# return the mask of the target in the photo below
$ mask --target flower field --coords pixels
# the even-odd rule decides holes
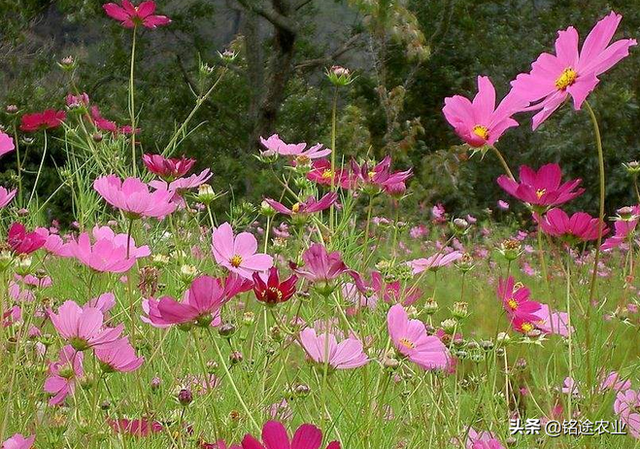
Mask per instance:
[[[502,193],[482,215],[459,214],[436,201],[413,217],[404,209],[414,187],[413,168],[399,164],[392,153],[377,161],[365,154],[348,159],[336,142],[338,98],[360,81],[352,70],[331,65],[324,74],[334,90],[330,141],[314,144],[286,142],[277,133],[260,137],[254,155],[268,170],[278,193],[253,206],[228,191],[214,191],[209,182],[226,174],[213,167],[202,168],[180,147],[200,126],[192,118],[228,74],[238,54],[221,51],[216,66],[206,67],[209,82],[166,143],[140,138],[146,111],[136,101],[136,41],[140,33],[163,33],[172,23],[150,0],[135,5],[127,0],[103,5],[104,14],[131,36],[127,123],[108,120],[74,74],[78,61],[65,57],[58,65],[70,78],[68,95],[46,111],[8,105],[0,121],[0,162],[16,171],[15,185],[0,186],[0,440],[3,449],[112,448],[286,449],[559,448],[640,448],[640,319],[637,281],[640,162],[625,163],[633,204],[607,204],[601,119],[588,97],[634,50],[636,40],[624,36],[622,16],[612,11],[580,36],[572,25],[558,32],[557,39],[508,85],[509,93],[500,100],[489,76],[477,76],[477,95],[444,97],[442,112],[473,164],[496,164],[504,171],[495,181]],[[583,158],[598,161],[600,184],[590,185],[566,175],[559,164],[544,160],[532,168],[501,152],[500,137],[519,124],[539,133],[559,108],[571,109],[593,132],[593,144]],[[50,195],[41,194],[41,177],[52,142],[65,148],[59,188]],[[69,223],[47,215],[48,203],[58,194],[68,196]],[[597,215],[574,209],[571,202],[589,190],[598,194]],[[23,169],[26,152],[42,157],[37,172]],[[525,215],[512,213],[516,204],[524,205]],[[217,206],[224,200],[230,204],[222,213]]]

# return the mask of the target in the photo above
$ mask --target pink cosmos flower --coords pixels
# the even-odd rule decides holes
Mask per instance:
[[[315,329],[307,327],[300,334],[300,341],[302,346],[311,359],[317,363],[322,364],[328,363],[331,368],[340,370],[345,369],[353,369],[365,365],[369,360],[367,356],[364,352],[362,343],[359,339],[352,337],[347,338],[339,343],[334,334],[326,332],[316,333]]]
[[[292,267],[297,274],[311,282],[319,284],[321,288],[327,288],[327,291],[332,291],[333,287],[329,285],[331,281],[343,274],[348,274],[352,276],[361,290],[365,290],[360,277],[354,270],[349,269],[342,259],[341,254],[337,251],[329,253],[323,245],[314,242],[302,255],[304,266],[298,267],[293,264]]]
[[[116,340],[108,346],[104,347],[96,347],[95,354],[101,365],[103,372],[129,372],[134,371],[140,367],[144,361],[144,357],[137,357],[134,349],[130,344],[127,337]]]
[[[459,251],[452,251],[448,253],[441,251],[440,252],[427,258],[419,258],[406,263],[412,267],[413,275],[421,273],[427,270],[436,271],[440,268],[447,266],[463,257],[463,253]]]
[[[415,303],[422,295],[422,291],[418,288],[413,286],[402,288],[400,280],[389,282],[385,282],[381,274],[374,270],[371,274],[371,288],[376,294],[380,298],[386,302],[392,304],[400,303],[404,306],[409,306]]]
[[[564,238],[571,240],[586,241],[594,240],[598,239],[599,226],[602,228],[602,235],[607,234],[609,230],[604,223],[599,224],[599,219],[591,217],[588,213],[582,212],[575,213],[570,217],[562,210],[558,208],[550,209],[542,218],[535,214],[534,217],[544,232],[552,236]]]
[[[21,434],[17,433],[7,440],[2,444],[2,449],[31,449],[35,440],[35,435],[29,436],[31,437],[26,438]]]
[[[624,243],[628,241],[630,235],[634,233],[638,223],[640,220],[640,205],[629,207],[625,207],[618,210],[619,215],[615,218],[614,227],[614,236],[607,238],[600,248],[603,250],[610,250],[619,247]]]
[[[409,319],[407,313],[401,304],[396,304],[390,308],[387,318],[388,330],[394,345],[400,353],[414,363],[426,370],[441,369],[446,368],[449,363],[449,354],[445,345],[436,336],[428,336],[424,323],[419,320]]]
[[[4,132],[0,131],[0,157],[13,151],[15,148],[14,142],[12,138]]]
[[[104,315],[98,308],[88,307],[83,308],[73,301],[69,300],[63,303],[59,308],[57,314],[53,312],[49,312],[49,316],[53,325],[63,339],[65,339],[76,351],[83,351],[90,348],[109,346],[118,340],[124,328],[123,323],[114,328],[103,327]]]
[[[548,305],[540,303],[541,309],[535,313],[541,320],[535,323],[535,325],[538,329],[547,334],[556,334],[564,337],[568,337],[569,333],[573,332],[573,327],[569,327],[569,320],[567,312],[560,312],[552,311]]]
[[[537,172],[529,167],[524,165],[520,167],[520,183],[519,183],[505,175],[501,175],[496,182],[508,193],[514,197],[524,202],[537,206],[547,207],[552,206],[558,206],[567,202],[579,196],[584,192],[584,188],[577,188],[581,182],[581,179],[572,180],[561,184],[562,174],[561,167],[557,164],[548,164],[541,167]]]
[[[57,111],[53,109],[49,109],[42,112],[22,115],[20,129],[25,132],[35,132],[42,130],[53,129],[59,127],[66,118],[66,115],[64,111]]]
[[[389,193],[406,188],[405,183],[412,175],[412,170],[393,172],[391,170],[391,157],[387,156],[380,162],[371,168],[367,162],[359,166],[353,159],[351,162],[351,173],[348,180],[348,188],[355,188],[360,185],[365,188],[372,188],[381,189]]]
[[[315,197],[310,197],[304,202],[295,203],[290,209],[285,206],[281,203],[269,198],[265,198],[265,201],[278,212],[290,216],[304,214],[309,214],[321,211],[327,209],[337,202],[338,196],[336,192],[332,192],[324,195],[320,200],[316,200]]]
[[[122,134],[132,134],[132,130],[130,125],[120,126],[114,121],[109,120],[103,117],[97,105],[92,105],[90,112],[90,119],[97,129],[101,131],[109,132],[115,135]],[[136,129],[136,133],[138,133],[139,129]]]
[[[599,388],[601,392],[609,389],[614,391],[621,392],[625,391],[631,388],[631,382],[629,379],[623,380],[619,374],[615,371],[611,371],[603,378]]]
[[[74,393],[77,381],[84,376],[83,363],[84,356],[82,352],[77,352],[71,345],[66,345],[60,350],[58,361],[54,362],[49,365],[49,375],[45,381],[44,386],[44,390],[53,396],[48,403],[51,405],[58,405],[62,403],[67,396]]]
[[[106,319],[106,317],[110,310],[114,307],[116,303],[115,296],[112,292],[106,292],[97,297],[90,300],[83,306],[84,308],[89,307],[95,308],[101,311]]]
[[[334,173],[331,169],[331,163],[325,159],[313,160],[311,167],[313,168],[307,174],[307,179],[322,185],[330,185],[332,184],[346,188],[351,185],[350,177],[347,171],[342,169],[338,170]]]
[[[153,1],[143,1],[138,6],[134,6],[129,0],[122,0],[122,6],[115,3],[108,3],[102,6],[108,16],[120,22],[123,27],[130,28],[141,25],[147,28],[154,29],[158,26],[162,26],[170,24],[171,20],[167,17],[163,15],[155,15],[156,3]]]
[[[246,435],[242,441],[242,449],[319,449],[322,444],[322,431],[318,428],[310,424],[302,424],[296,431],[292,439],[290,439],[285,428],[281,423],[274,421],[269,421],[264,424],[262,431],[262,439],[264,444],[259,441],[249,434]],[[326,445],[326,449],[341,449],[340,442],[334,441]]]
[[[492,432],[486,431],[477,432],[472,426],[468,433],[467,440],[465,444],[466,449],[505,449],[504,447]]]
[[[509,203],[503,200],[498,200],[497,202],[498,208],[505,211],[509,210],[510,206]]]
[[[69,242],[69,254],[85,265],[99,272],[124,273],[133,267],[137,259],[149,256],[151,253],[148,246],[136,247],[133,237],[129,237],[125,234],[115,234],[112,229],[106,226],[102,227],[95,226],[92,233],[95,240],[93,245],[89,234],[85,232],[79,235],[78,239]]]
[[[265,151],[261,151],[261,155],[266,157],[278,155],[295,157],[297,163],[306,164],[310,162],[311,160],[325,157],[331,154],[331,150],[324,148],[322,144],[317,144],[306,150],[307,143],[288,144],[281,139],[277,134],[274,134],[267,139],[260,137],[260,142],[266,149]]]
[[[224,223],[212,232],[212,251],[216,262],[229,270],[247,279],[251,279],[254,272],[264,271],[273,266],[273,258],[266,254],[256,253],[257,249],[257,240],[253,235],[247,232],[243,232],[235,236],[229,223]]]
[[[221,306],[229,300],[225,293],[224,288],[219,280],[209,276],[200,276],[193,281],[189,289],[185,294],[185,298],[181,303],[168,296],[161,298],[157,304],[157,312],[159,316],[158,324],[180,324],[192,322],[201,326],[209,326],[213,320],[219,317]],[[152,322],[155,316],[151,315],[148,317]]]
[[[640,439],[640,414],[638,411],[640,407],[640,392],[635,390],[628,389],[628,390],[618,392],[614,404],[614,411],[627,426],[629,432],[635,439]]]
[[[578,34],[573,26],[558,32],[558,37],[555,43],[556,55],[542,53],[534,63],[530,73],[518,75],[512,83],[514,94],[534,104],[528,110],[541,110],[533,118],[533,126],[534,130],[552,114],[564,101],[570,95],[573,99],[575,110],[579,110],[587,97],[599,81],[598,76],[611,68],[622,59],[628,56],[630,47],[636,45],[635,39],[621,39],[609,45],[622,19],[621,15],[612,12],[607,16],[599,21],[585,39],[582,49],[578,51]]]
[[[1,186],[0,187],[0,209],[5,207],[12,201],[15,196],[17,192],[17,189],[16,189],[9,191],[5,188]]]
[[[175,211],[177,204],[171,201],[175,192],[169,190],[161,189],[150,192],[148,186],[138,178],[127,178],[123,181],[115,175],[109,175],[98,178],[94,182],[94,188],[110,205],[123,211],[128,214],[131,218],[150,217],[161,219]]]
[[[160,189],[162,188],[179,193],[183,192],[183,191],[195,188],[207,182],[213,175],[209,169],[204,169],[201,173],[192,175],[188,177],[175,179],[168,184],[160,181],[151,181],[150,185]]]
[[[479,76],[477,81],[478,85],[478,92],[472,101],[459,95],[446,98],[443,110],[444,115],[449,124],[453,127],[457,135],[472,147],[480,147],[484,145],[493,145],[507,129],[518,126],[518,124],[511,116],[528,103],[513,94],[507,95],[496,108],[496,93],[493,85],[488,77]]]
[[[512,321],[518,318],[530,323],[535,323],[543,319],[538,312],[543,308],[541,304],[530,299],[530,290],[520,283],[516,284],[514,278],[511,276],[504,281],[501,277],[498,282],[497,295],[499,300],[501,300],[503,307],[509,317]]]
[[[195,164],[196,160],[183,156],[180,158],[165,158],[159,154],[143,154],[143,162],[149,171],[157,175],[166,180],[171,180],[182,177],[187,174]]]
[[[41,248],[45,243],[46,239],[36,232],[27,232],[26,228],[21,223],[13,223],[9,229],[7,237],[7,242],[15,254],[29,254]]]
[[[51,232],[48,228],[39,227],[34,230],[46,239],[43,247],[47,252],[55,255],[61,257],[72,257],[69,244],[64,242],[60,236],[56,233]]]
[[[69,93],[65,98],[65,102],[68,108],[87,107],[90,103],[90,99],[88,94],[84,93],[76,95]]]

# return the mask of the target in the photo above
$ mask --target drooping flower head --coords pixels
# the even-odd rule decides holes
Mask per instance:
[[[300,341],[302,346],[311,359],[315,362],[323,365],[327,363],[331,368],[340,370],[357,368],[366,364],[369,360],[367,356],[364,352],[362,342],[358,339],[354,337],[349,337],[338,343],[335,335],[331,332],[321,331],[317,334],[315,329],[307,327],[300,334]]]
[[[69,300],[60,306],[57,313],[50,312],[49,316],[53,325],[61,337],[67,341],[75,350],[82,351],[93,348],[111,345],[118,340],[125,326],[121,324],[114,328],[104,327],[103,324],[104,318],[103,314],[99,309],[91,307],[81,307],[73,301]]]
[[[129,372],[134,371],[140,367],[144,361],[144,357],[137,357],[134,349],[131,345],[126,337],[119,339],[107,346],[95,348],[95,354],[104,372]]]
[[[258,301],[268,305],[274,305],[288,301],[296,293],[296,286],[298,279],[297,275],[292,275],[281,283],[277,267],[273,266],[269,270],[268,276],[261,273],[253,273],[253,290]]]
[[[137,178],[130,177],[123,181],[115,175],[109,175],[98,178],[94,182],[94,189],[112,206],[125,212],[131,218],[152,217],[161,219],[175,211],[177,204],[171,201],[174,195],[174,191],[159,189],[152,191],[149,190],[149,186]]]
[[[571,242],[584,242],[598,239],[599,229],[600,227],[602,235],[607,234],[609,230],[604,223],[585,212],[579,212],[575,213],[570,217],[562,210],[558,208],[550,209],[542,218],[534,213],[534,217],[544,232],[549,235],[556,237],[562,238]]]
[[[414,319],[409,319],[408,315],[402,305],[396,304],[390,308],[387,317],[388,330],[392,341],[399,353],[406,357],[412,362],[426,370],[441,369],[446,368],[449,363],[449,354],[447,349],[440,339],[434,336],[427,335],[426,327],[422,321]]]
[[[578,188],[582,179],[571,180],[561,184],[562,174],[561,167],[557,164],[546,164],[540,168],[537,172],[529,167],[524,165],[520,167],[520,181],[519,183],[505,175],[501,175],[496,181],[507,193],[520,200],[542,209],[561,205],[579,196],[584,192],[584,188]]]
[[[64,111],[57,111],[53,109],[50,109],[40,112],[22,115],[20,129],[25,132],[36,132],[42,130],[53,129],[59,127],[67,117]]]
[[[459,251],[452,251],[448,252],[440,251],[440,252],[427,258],[420,258],[407,262],[411,267],[413,271],[413,274],[418,274],[427,270],[436,271],[440,268],[447,266],[463,257],[463,253]]]
[[[212,250],[215,261],[222,266],[235,273],[247,279],[251,279],[254,272],[264,271],[273,266],[273,258],[266,254],[256,253],[257,249],[257,240],[251,233],[243,232],[235,236],[229,223],[225,222],[212,232]]]
[[[472,101],[459,95],[446,98],[443,112],[447,121],[454,129],[457,135],[472,147],[480,147],[486,145],[493,145],[507,129],[518,126],[518,124],[511,116],[528,103],[512,94],[507,95],[496,108],[496,94],[495,89],[489,78],[484,76],[478,76],[478,92]]]
[[[180,158],[165,158],[159,154],[143,154],[143,162],[149,171],[157,175],[166,180],[170,181],[176,178],[182,177],[188,173],[194,165],[196,161],[195,159],[187,158],[184,155]]]
[[[153,29],[159,26],[167,25],[172,22],[167,16],[154,14],[156,7],[155,1],[143,1],[138,6],[134,6],[129,0],[123,0],[121,5],[114,3],[108,3],[102,6],[108,16],[120,22],[123,27],[130,28],[141,25],[147,28]]]
[[[637,44],[635,39],[621,39],[609,45],[622,19],[621,15],[611,12],[608,16],[600,20],[587,36],[580,51],[578,49],[579,35],[574,27],[559,31],[555,46],[556,54],[542,53],[532,65],[531,72],[518,75],[512,83],[514,95],[534,104],[530,109],[539,111],[533,118],[533,126],[534,130],[552,114],[555,110],[559,108],[568,96],[572,97],[575,110],[579,110],[590,92],[594,90],[599,81],[598,76],[611,68],[629,54],[629,48]]]
[[[251,435],[247,434],[242,441],[242,449],[319,449],[322,444],[322,431],[318,428],[310,424],[302,424],[295,432],[292,439],[289,438],[287,431],[280,422],[273,421],[269,421],[264,424],[262,431],[262,443]],[[334,441],[326,445],[326,449],[341,449],[340,442]]]

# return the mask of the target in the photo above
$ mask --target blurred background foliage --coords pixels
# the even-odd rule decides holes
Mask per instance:
[[[214,188],[254,202],[277,193],[270,169],[255,158],[257,136],[278,132],[285,140],[329,143],[333,89],[323,72],[335,63],[349,68],[357,74],[356,82],[338,92],[338,154],[379,159],[391,153],[396,168],[414,167],[411,199],[404,204],[419,219],[437,201],[455,212],[480,214],[501,198],[511,201],[494,184],[501,168],[491,154],[470,158],[440,113],[444,98],[454,94],[475,95],[477,74],[490,75],[501,96],[506,93],[509,81],[527,68],[540,52],[552,50],[557,30],[575,25],[583,38],[596,21],[612,9],[625,16],[618,35],[640,37],[640,11],[637,0],[500,0],[160,0],[157,11],[173,18],[170,26],[140,33],[137,52],[136,103],[140,112],[141,141],[146,153],[162,150],[179,124],[189,113],[200,90],[211,82],[202,67],[221,63],[218,53],[230,48],[239,54],[216,91],[198,112],[190,128],[197,127],[177,151],[198,159],[199,168],[212,167]],[[127,93],[131,33],[105,16],[100,0],[19,0],[0,2],[0,105],[16,104],[22,112],[64,107],[64,96],[74,87],[88,93],[107,118],[123,123],[128,122]],[[559,162],[568,177],[583,177],[588,192],[569,206],[597,212],[597,165],[592,129],[586,112],[575,113],[567,104],[535,133],[530,131],[530,117],[520,116],[520,127],[507,133],[498,144],[514,169],[523,163],[536,167],[549,162]],[[640,158],[640,109],[640,49],[632,49],[631,56],[606,74],[590,99],[601,121],[606,159],[609,212],[633,201],[631,183],[621,163]],[[61,185],[55,167],[65,161],[60,131],[51,143],[51,158],[40,184],[45,195]],[[0,184],[15,183],[15,155],[0,160]],[[55,63],[69,54],[79,62],[72,81]],[[41,156],[38,139],[30,148],[26,171],[35,172]],[[59,216],[66,211],[65,195],[59,195],[50,205],[49,216]],[[16,118],[5,114],[0,121],[8,129]]]

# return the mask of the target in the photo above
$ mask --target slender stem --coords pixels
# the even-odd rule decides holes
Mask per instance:
[[[498,158],[504,169],[507,175],[513,180],[515,180],[515,179],[506,161],[498,149],[494,146],[490,146],[490,147],[494,152]]]
[[[604,219],[605,193],[605,181],[604,160],[601,135],[597,119],[595,114],[588,101],[585,101],[586,108],[590,116],[594,131],[598,156],[599,168],[599,186],[600,190],[599,207],[598,236],[595,252],[593,268],[591,278],[585,325],[585,339],[586,349],[585,353],[587,368],[587,382],[590,392],[592,387],[591,358],[591,334],[590,329],[592,302],[594,298],[596,285],[598,265],[600,256],[600,250],[602,239]],[[589,394],[589,403],[591,406],[591,399],[593,395]]]
[[[270,231],[271,225],[271,219],[270,215],[267,219],[265,234],[264,247],[263,253],[267,253],[269,238]]]
[[[569,368],[569,376],[574,384],[569,387],[570,389],[568,399],[568,415],[570,420],[572,416],[572,403],[575,381],[573,373],[573,345],[571,327],[571,299],[570,295],[571,287],[571,267],[570,254],[567,255],[566,280],[566,297],[567,319],[567,328],[569,329],[568,336],[568,353],[569,358],[568,362]],[[589,390],[591,387],[589,384]]]
[[[134,220],[132,217],[129,221],[127,235],[127,245],[126,258],[129,259],[130,255],[130,246],[132,230]]]
[[[538,254],[542,272],[545,284],[549,291],[549,283],[548,274],[545,257],[543,250],[542,241],[542,230],[539,224],[536,234],[537,234]]]
[[[18,181],[18,201],[19,207],[23,207],[23,200],[22,177],[22,165],[20,157],[20,148],[17,130],[17,124],[14,128],[14,137],[16,156],[17,165]]]
[[[135,103],[134,80],[134,74],[135,58],[137,26],[134,26],[133,31],[132,44],[130,68],[129,91],[129,108],[131,124],[131,146],[132,164],[133,176],[136,177],[137,166],[136,162],[135,135],[136,126]]]
[[[43,152],[41,160],[33,188],[31,192],[28,204],[29,206],[36,191],[43,166],[46,157],[48,146],[48,141],[47,132],[48,131],[44,130],[44,145]]]
[[[637,201],[640,203],[640,191],[638,187],[637,174],[633,176],[634,191],[635,191]]]
[[[331,192],[335,191],[336,187],[335,183],[336,165],[336,143],[337,121],[336,119],[337,115],[337,95],[338,91],[337,86],[334,90],[334,94],[332,110],[331,146]],[[334,227],[334,217],[335,211],[333,203],[330,208],[330,228],[333,233]]]

